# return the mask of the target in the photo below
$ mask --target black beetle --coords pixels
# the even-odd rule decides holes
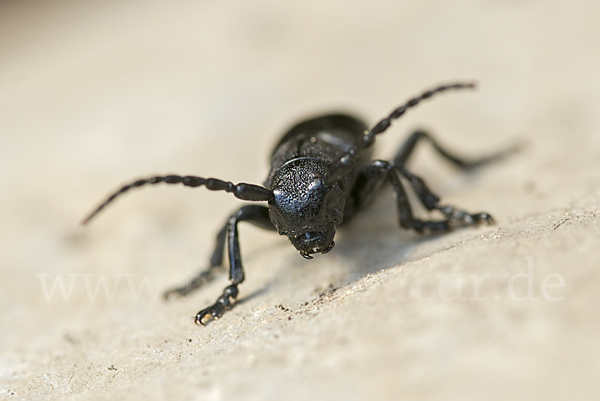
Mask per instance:
[[[231,283],[213,305],[198,312],[195,319],[196,323],[205,324],[205,320],[218,319],[227,310],[231,309],[238,295],[238,285],[244,281],[237,224],[243,221],[286,235],[304,258],[312,259],[311,254],[328,252],[333,248],[336,226],[347,221],[371,200],[385,182],[390,182],[395,193],[400,227],[421,232],[444,233],[460,226],[473,226],[482,222],[493,223],[491,215],[484,212],[472,214],[440,203],[440,198],[428,189],[423,180],[406,169],[406,163],[419,140],[427,139],[437,152],[460,168],[470,169],[498,159],[506,155],[507,151],[476,160],[468,161],[453,155],[440,146],[426,131],[414,132],[400,149],[392,162],[381,160],[371,160],[372,146],[377,135],[386,131],[392,122],[421,101],[446,90],[475,88],[475,83],[456,83],[437,87],[409,100],[369,130],[363,122],[353,116],[342,114],[330,114],[303,121],[289,129],[277,144],[271,156],[271,170],[263,186],[244,183],[235,184],[217,179],[175,175],[157,176],[138,180],[122,187],[91,213],[82,223],[86,224],[114,198],[133,188],[156,183],[181,184],[191,187],[204,186],[208,189],[229,192],[239,199],[254,202],[267,202],[269,206],[255,205],[243,206],[231,215],[219,233],[209,267],[187,285],[166,292],[165,297],[172,295],[187,295],[212,278],[213,270],[222,264],[225,245],[227,242],[230,267],[229,275]],[[426,209],[440,211],[445,217],[441,220],[422,220],[414,218],[403,184],[403,179],[409,183]]]

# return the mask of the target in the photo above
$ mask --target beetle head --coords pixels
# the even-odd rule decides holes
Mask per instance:
[[[281,235],[286,235],[297,250],[306,258],[311,258],[310,254],[328,252],[334,245],[335,226],[342,221],[344,205],[344,194],[338,184],[326,186],[324,182],[326,167],[321,160],[310,158],[300,158],[293,160],[282,167],[273,181],[273,198],[269,203],[269,214],[271,220]]]

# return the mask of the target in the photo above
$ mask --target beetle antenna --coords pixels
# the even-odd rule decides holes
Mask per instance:
[[[462,89],[472,89],[476,87],[476,82],[468,82],[464,83],[458,83],[442,85],[427,91],[420,95],[411,99],[401,106],[397,108],[387,117],[378,122],[371,130],[365,131],[363,135],[357,141],[352,148],[333,165],[326,179],[326,185],[331,185],[345,176],[354,168],[357,158],[361,151],[371,146],[375,140],[375,136],[384,132],[391,126],[392,121],[401,117],[410,108],[414,107],[422,101],[431,97],[436,94],[449,90]]]
[[[111,195],[81,222],[85,225],[110,203],[117,197],[131,189],[150,184],[154,185],[163,182],[169,184],[182,184],[189,187],[195,187],[204,186],[208,189],[214,191],[225,191],[233,194],[236,198],[247,201],[267,201],[273,198],[273,192],[267,188],[257,185],[245,183],[233,184],[232,182],[211,178],[205,178],[194,176],[165,175],[167,176],[155,176],[145,179],[141,179],[126,185]]]

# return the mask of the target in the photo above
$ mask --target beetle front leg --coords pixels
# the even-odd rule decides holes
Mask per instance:
[[[382,183],[386,181],[390,183],[395,193],[398,216],[400,226],[407,229],[413,229],[418,232],[425,232],[438,233],[447,232],[453,229],[454,227],[450,218],[443,220],[421,220],[414,217],[408,197],[400,178],[400,171],[390,162],[382,160],[374,160],[367,164],[359,173],[356,184],[351,193],[351,211],[361,207],[370,201]]]
[[[474,226],[484,222],[488,224],[494,224],[494,219],[488,212],[470,213],[449,205],[444,205],[440,203],[440,198],[431,191],[422,179],[409,171],[403,165],[397,166],[395,167],[410,183],[424,206],[429,210],[439,210],[443,215],[447,217],[450,223],[455,226]]]
[[[197,324],[205,325],[210,320],[219,318],[228,310],[232,309],[238,296],[238,285],[244,281],[244,273],[241,256],[237,223],[246,221],[265,229],[276,230],[269,218],[267,207],[256,205],[249,205],[241,208],[237,211],[228,219],[226,236],[230,266],[230,271],[229,276],[232,283],[224,289],[222,294],[214,304],[198,312],[195,318]]]

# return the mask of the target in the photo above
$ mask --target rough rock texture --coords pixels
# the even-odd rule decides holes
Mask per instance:
[[[596,400],[599,392],[600,210],[600,9],[598,1],[388,1],[354,2],[329,0],[295,2],[234,0],[163,2],[3,2],[0,6],[0,266],[2,278],[0,329],[0,399],[79,399],[442,400]],[[390,190],[336,237],[337,247],[329,254],[306,262],[284,238],[247,226],[240,227],[246,276],[236,308],[206,328],[194,326],[192,316],[215,299],[227,281],[224,275],[188,298],[164,303],[161,291],[184,281],[207,263],[216,231],[239,202],[229,194],[170,187],[140,189],[116,202],[85,229],[78,225],[81,218],[118,185],[138,176],[173,172],[260,183],[267,173],[267,158],[280,133],[298,118],[326,110],[355,110],[372,124],[404,100],[437,83],[474,78],[481,84],[478,91],[446,94],[411,111],[376,143],[379,157],[389,158],[414,127],[430,128],[443,143],[468,155],[487,153],[520,141],[527,145],[521,153],[504,162],[465,176],[422,146],[411,165],[448,203],[494,214],[498,224],[426,238],[398,229]]]

